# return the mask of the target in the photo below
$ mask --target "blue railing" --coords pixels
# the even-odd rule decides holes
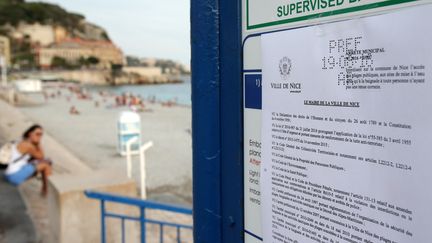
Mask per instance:
[[[106,243],[106,218],[115,218],[121,220],[121,239],[123,243],[126,243],[125,224],[125,220],[134,221],[140,221],[141,243],[146,243],[146,224],[152,224],[159,225],[160,236],[159,238],[160,243],[163,243],[164,239],[164,227],[172,227],[176,229],[176,237],[177,243],[183,242],[181,239],[181,229],[193,230],[192,225],[181,224],[159,220],[149,219],[146,218],[146,209],[158,210],[189,215],[192,215],[192,210],[187,208],[163,204],[134,198],[121,196],[105,193],[90,191],[85,191],[85,195],[89,198],[100,200],[101,216],[101,243]],[[128,205],[138,207],[140,210],[140,217],[111,213],[106,210],[106,202]]]

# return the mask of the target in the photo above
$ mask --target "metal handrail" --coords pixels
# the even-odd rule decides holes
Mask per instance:
[[[130,197],[115,195],[113,194],[96,192],[87,190],[85,192],[86,196],[90,198],[108,201],[136,206],[143,207],[150,209],[161,210],[192,215],[192,209],[176,206],[155,202]]]
[[[159,210],[190,215],[192,215],[192,209],[176,206],[129,197],[122,196],[106,193],[97,192],[86,190],[84,193],[88,198],[100,200],[101,206],[101,242],[106,243],[106,227],[105,218],[116,218],[121,220],[121,228],[122,236],[121,234],[122,242],[124,243],[126,238],[125,231],[125,220],[135,221],[139,221],[141,226],[141,243],[146,243],[146,224],[156,224],[160,226],[160,242],[163,243],[164,226],[176,228],[177,234],[177,242],[181,243],[181,229],[187,229],[192,230],[194,226],[163,221],[159,220],[147,219],[145,215],[145,209]],[[139,207],[140,209],[140,216],[136,217],[107,212],[105,205],[106,202],[116,203]]]

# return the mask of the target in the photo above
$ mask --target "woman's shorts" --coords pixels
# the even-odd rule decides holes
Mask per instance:
[[[24,166],[18,171],[14,173],[9,175],[5,175],[5,179],[10,183],[15,185],[19,185],[23,183],[25,181],[32,176],[33,176],[36,171],[36,167],[34,165],[30,164],[27,164]]]

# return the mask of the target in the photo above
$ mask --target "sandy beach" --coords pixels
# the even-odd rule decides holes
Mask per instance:
[[[117,153],[117,120],[120,112],[131,108],[115,106],[115,97],[106,95],[102,96],[98,92],[90,93],[92,99],[80,99],[66,88],[52,87],[45,90],[49,94],[55,94],[55,97],[45,98],[40,94],[26,95],[29,99],[33,101],[34,105],[20,107],[19,109],[34,122],[41,124],[49,134],[89,166],[93,169],[115,169],[120,173],[126,174],[126,159]],[[153,141],[154,145],[146,154],[147,182],[147,191],[149,199],[192,206],[192,159],[191,136],[191,108],[187,106],[165,106],[159,103],[144,102],[146,110],[140,113],[142,124],[142,142]],[[136,155],[133,160],[133,176],[138,186],[139,176],[139,159]],[[68,112],[73,105],[81,113],[77,115],[72,115]]]

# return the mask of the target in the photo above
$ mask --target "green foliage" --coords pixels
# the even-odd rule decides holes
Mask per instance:
[[[84,19],[82,15],[70,13],[65,10],[59,6],[51,4],[39,2],[35,2],[27,3],[22,0],[0,0],[0,25],[10,24],[16,27],[21,21],[29,23],[34,23],[38,22],[44,24],[57,24],[62,26],[68,29],[80,28],[80,21]]]
[[[99,64],[100,61],[99,58],[92,56],[91,56],[87,58],[88,63],[92,65],[96,65]]]
[[[100,63],[100,62],[99,58],[92,56],[91,56],[87,58],[83,57],[80,57],[78,61],[78,66],[82,67],[85,66],[87,67],[92,65],[96,65]]]
[[[51,66],[57,68],[67,68],[69,66],[67,60],[61,57],[56,56],[52,59],[51,64]]]
[[[61,57],[57,56],[56,56],[52,58],[51,65],[53,68],[66,69],[76,69],[80,67],[81,65],[77,63],[72,63],[65,59]]]
[[[102,34],[102,37],[106,39],[106,40],[110,40],[110,38],[107,32],[104,31]]]
[[[78,61],[78,64],[81,66],[87,66],[88,64],[87,59],[83,57],[80,57]]]
[[[26,68],[35,68],[36,66],[35,57],[33,53],[32,54],[32,49],[31,42],[29,36],[25,36],[22,40],[16,42],[11,45],[13,55],[12,56],[12,63],[17,64],[21,67]]]
[[[21,53],[14,56],[12,61],[14,64],[18,64],[21,68],[35,68],[36,66],[35,57],[32,53],[28,53]]]
[[[8,36],[9,32],[7,29],[0,27],[0,35],[4,36]]]
[[[122,73],[123,65],[119,64],[111,64],[111,72],[112,76],[116,77],[117,76],[121,74]]]

